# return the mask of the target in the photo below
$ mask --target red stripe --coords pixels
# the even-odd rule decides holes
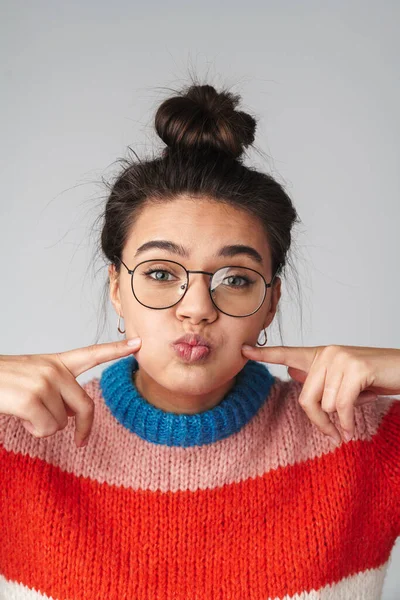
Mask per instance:
[[[0,570],[7,579],[17,581],[53,597],[89,600],[106,597],[111,600],[124,598],[170,600],[234,598],[253,598],[280,597],[319,588],[369,568],[375,568],[387,561],[395,541],[388,511],[393,499],[385,482],[382,466],[374,454],[372,442],[354,441],[329,454],[292,466],[278,468],[260,477],[214,489],[165,493],[135,490],[104,484],[65,472],[38,459],[0,449],[0,467],[2,482],[0,489],[0,513],[2,528],[0,551]]]

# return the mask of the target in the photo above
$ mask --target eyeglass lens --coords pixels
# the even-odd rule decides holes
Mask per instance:
[[[242,267],[223,267],[214,274],[211,281],[211,294],[214,302],[220,310],[233,316],[245,316],[254,312],[260,307],[265,295],[265,286],[263,278],[255,271]],[[177,303],[185,292],[187,284],[187,273],[183,267],[173,262],[165,260],[157,261],[153,260],[141,263],[134,271],[132,284],[135,295],[142,304],[152,308],[167,308]]]

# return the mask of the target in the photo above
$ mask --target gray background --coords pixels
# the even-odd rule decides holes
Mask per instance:
[[[316,345],[341,344],[399,348],[400,333],[398,260],[399,256],[399,111],[400,101],[398,24],[400,15],[399,2],[254,2],[122,2],[26,2],[2,0],[1,9],[1,162],[0,239],[2,284],[0,304],[1,354],[56,352],[93,344],[100,315],[100,293],[107,276],[105,262],[90,266],[98,233],[90,229],[104,202],[105,190],[100,178],[113,175],[115,158],[126,156],[128,144],[140,155],[163,147],[153,131],[153,116],[158,104],[171,93],[162,87],[179,88],[187,83],[189,71],[217,87],[225,84],[243,96],[242,106],[260,119],[255,143],[262,154],[252,151],[247,162],[272,173],[288,190],[304,223],[298,228],[291,258],[300,274],[302,315],[299,307],[294,277],[289,269],[281,300],[284,340],[286,345]],[[385,600],[398,598],[394,588],[400,588],[400,541],[394,549],[384,590]],[[116,316],[109,302],[108,323],[100,342],[121,339],[116,328]],[[280,345],[276,322],[269,329],[269,344]],[[99,374],[106,364],[80,375],[81,383]],[[277,366],[271,371],[287,379],[285,367]]]

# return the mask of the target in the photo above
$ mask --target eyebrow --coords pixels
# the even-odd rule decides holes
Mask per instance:
[[[189,253],[187,249],[181,245],[168,240],[154,240],[142,244],[136,251],[134,258],[136,258],[147,251],[154,249],[158,249],[173,253],[185,258],[189,258]],[[250,246],[241,244],[235,244],[233,245],[226,245],[220,248],[217,254],[213,255],[219,257],[233,257],[239,255],[245,255],[262,265],[263,263],[262,257],[256,249]]]

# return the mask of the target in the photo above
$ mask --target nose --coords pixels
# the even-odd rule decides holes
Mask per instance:
[[[177,306],[177,312],[182,315],[199,317],[204,318],[208,318],[216,314],[217,310],[210,297],[209,289],[211,276],[207,273],[201,272],[190,272],[188,275],[188,280],[184,294]]]

